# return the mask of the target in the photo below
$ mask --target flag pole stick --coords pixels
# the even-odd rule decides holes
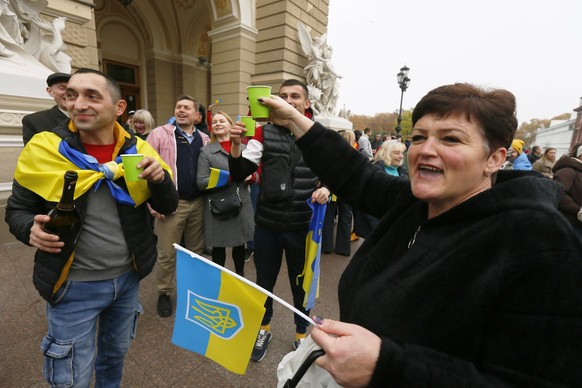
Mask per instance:
[[[229,274],[234,277],[250,286],[267,295],[276,301],[294,312],[310,323],[310,324],[315,326],[315,322],[311,318],[288,303],[284,300],[247,279],[231,271],[226,268],[211,261],[191,251],[190,251],[175,243],[173,245],[175,249],[186,253],[192,257],[202,261],[209,265]]]

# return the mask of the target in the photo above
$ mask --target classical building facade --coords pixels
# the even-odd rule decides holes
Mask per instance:
[[[304,71],[307,61],[302,52],[297,32],[297,22],[301,21],[317,36],[327,31],[329,0],[69,0],[50,0],[40,16],[49,21],[60,16],[67,17],[66,28],[62,33],[73,71],[81,67],[98,69],[111,75],[120,82],[129,110],[143,108],[150,111],[158,124],[164,124],[172,115],[176,97],[183,93],[197,97],[204,106],[220,100],[220,109],[234,115],[247,113],[246,86],[253,84],[266,84],[277,90],[282,80],[289,78],[305,79]],[[16,160],[22,146],[20,119],[26,114],[51,107],[55,103],[44,94],[46,74],[42,74],[34,91],[29,94],[7,93],[0,87],[0,145],[2,156],[0,171],[0,208],[5,205]]]
[[[120,80],[129,108],[147,108],[158,122],[163,122],[172,115],[175,98],[183,92],[195,96],[205,105],[220,99],[223,110],[234,115],[247,112],[246,87],[252,84],[266,84],[276,89],[285,78],[304,78],[305,57],[302,53],[297,33],[297,22],[301,20],[319,34],[326,32],[329,0],[302,0],[290,1],[268,0],[148,0],[132,1],[96,0],[94,10],[94,30],[90,29],[91,21],[87,21],[87,45],[83,51],[89,52],[82,56],[74,55],[73,68],[84,66],[99,68]]]

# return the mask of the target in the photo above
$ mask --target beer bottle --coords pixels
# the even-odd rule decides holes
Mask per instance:
[[[74,205],[74,194],[78,175],[77,171],[69,170],[65,172],[62,196],[56,207],[49,211],[50,220],[42,225],[43,230],[48,233],[58,235],[61,241],[65,242],[65,247],[75,244],[79,234],[81,226],[81,219],[79,214]]]

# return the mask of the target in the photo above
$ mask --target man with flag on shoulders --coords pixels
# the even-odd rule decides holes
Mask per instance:
[[[7,203],[6,219],[11,231],[20,241],[37,248],[33,277],[34,285],[47,303],[48,334],[43,338],[41,347],[45,358],[45,378],[53,386],[89,386],[95,368],[96,386],[120,386],[124,360],[135,330],[138,315],[142,310],[139,300],[139,281],[151,272],[156,260],[156,241],[149,223],[148,205],[162,214],[171,214],[177,207],[178,199],[169,168],[147,143],[126,132],[116,120],[126,108],[119,85],[110,77],[93,69],[79,69],[69,80],[66,96],[69,119],[50,132],[42,132],[34,136],[21,152],[14,177],[13,192]],[[41,226],[51,219],[46,214],[59,199],[62,178],[66,170],[76,170],[79,176],[75,192],[75,204],[83,223],[76,243],[67,246],[55,235],[44,232]],[[125,182],[120,154],[143,154],[144,158],[137,166],[143,169],[138,182]]]

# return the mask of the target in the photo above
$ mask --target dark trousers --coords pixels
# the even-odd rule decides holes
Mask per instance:
[[[352,209],[350,205],[338,199],[338,201],[329,203],[326,211],[322,235],[322,251],[329,254],[332,250],[339,254],[347,256],[351,255],[351,242],[350,237],[352,225]],[[334,247],[334,220],[336,213],[338,217],[337,224],[337,228],[335,236],[335,250]]]
[[[305,257],[305,245],[307,229],[298,231],[280,232],[273,232],[256,225],[255,230],[255,248],[254,259],[257,276],[257,284],[269,291],[273,291],[282,263],[283,250],[285,254],[290,284],[293,297],[293,306],[308,316],[310,311],[303,308],[305,293],[302,287],[302,277],[297,284],[297,276],[303,272]],[[270,297],[266,299],[265,306],[265,314],[261,325],[266,325],[270,323],[273,313],[273,301]],[[295,313],[294,320],[297,333],[305,333],[309,323]]]
[[[256,210],[256,206],[258,198],[260,194],[260,188],[259,184],[254,183],[249,186],[250,188],[251,203],[253,208],[253,212],[257,211]],[[251,240],[247,242],[247,248],[253,252],[255,248],[255,244],[254,240]]]
[[[244,245],[240,245],[232,248],[232,254],[235,268],[235,272],[239,275],[244,277],[244,267],[245,253],[245,249]],[[222,247],[212,247],[212,258],[213,262],[220,265],[224,267],[226,259],[226,248]]]

